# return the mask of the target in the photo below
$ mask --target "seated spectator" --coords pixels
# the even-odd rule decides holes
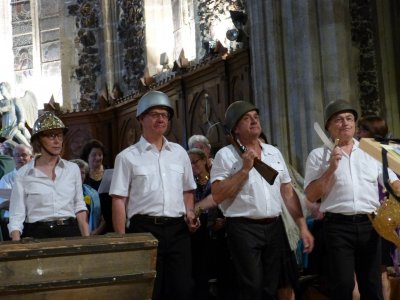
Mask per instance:
[[[13,151],[13,157],[15,164],[15,169],[8,173],[3,176],[0,181],[0,189],[12,189],[17,171],[25,164],[31,161],[32,157],[32,149],[24,144],[17,144]],[[10,203],[9,199],[4,198],[0,198],[0,219],[1,233],[4,241],[10,239],[7,227],[9,220],[9,203]]]
[[[97,191],[99,190],[99,187],[103,179],[104,169],[103,160],[105,152],[105,148],[103,144],[99,141],[95,139],[92,139],[85,144],[83,148],[81,158],[88,163],[89,168],[89,172],[86,177],[84,183],[91,187]],[[105,232],[113,232],[112,217],[112,201],[110,196],[106,193],[99,193],[101,205],[102,214],[106,223],[106,228]]]
[[[4,139],[6,138],[0,137],[0,179],[6,174],[10,172],[15,168],[15,164],[12,158],[13,148],[13,144],[15,144],[15,142]]]
[[[91,235],[95,235],[102,234],[104,231],[106,226],[105,221],[102,215],[101,211],[101,207],[99,195],[95,189],[86,184],[82,184],[82,188],[85,202],[88,209],[89,219],[89,227]],[[86,177],[89,172],[89,168],[88,164],[84,161],[80,159],[75,159],[70,161],[75,163],[79,166],[82,178],[82,182],[84,182]]]
[[[201,135],[194,135],[190,137],[188,141],[188,145],[189,149],[197,148],[203,151],[205,154],[207,158],[207,164],[209,169],[211,168],[213,159],[212,160],[211,150],[211,146],[208,139],[205,136]]]

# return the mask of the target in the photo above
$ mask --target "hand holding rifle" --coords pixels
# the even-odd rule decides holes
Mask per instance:
[[[272,186],[278,174],[278,171],[277,171],[268,165],[266,164],[257,157],[255,157],[254,160],[253,166],[267,182]],[[232,141],[232,145],[235,147],[239,154],[243,154],[247,151],[246,147],[240,143],[240,140],[231,135]]]

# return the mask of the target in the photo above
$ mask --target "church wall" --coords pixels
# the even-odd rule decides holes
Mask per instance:
[[[154,89],[163,91],[169,96],[174,106],[175,114],[170,124],[170,128],[166,134],[167,139],[185,146],[189,137],[194,134],[203,134],[208,136],[215,151],[226,144],[226,138],[224,130],[218,123],[223,122],[225,110],[230,103],[236,100],[251,100],[249,54],[246,49],[233,54],[231,58],[224,60],[217,57],[165,82],[154,87]],[[69,130],[65,139],[65,151],[63,156],[68,160],[79,156],[83,146],[89,139],[94,138],[98,139],[106,145],[107,151],[105,159],[105,165],[112,166],[116,155],[122,150],[138,141],[141,134],[140,124],[136,119],[136,109],[138,101],[145,91],[121,98],[109,107],[102,109],[63,113],[59,114],[60,118],[64,121]]]

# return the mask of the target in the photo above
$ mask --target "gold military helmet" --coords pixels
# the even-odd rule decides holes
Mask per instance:
[[[46,111],[45,113],[40,116],[39,117],[35,122],[32,131],[32,138],[33,138],[42,132],[54,129],[63,129],[63,132],[65,135],[68,130],[68,129],[61,120],[61,119],[54,115],[52,112]]]

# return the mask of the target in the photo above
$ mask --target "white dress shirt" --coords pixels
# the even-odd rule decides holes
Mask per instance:
[[[183,147],[175,143],[169,142],[164,138],[164,142],[161,151],[141,137],[140,141],[124,150],[117,155],[109,194],[124,197],[128,197],[127,210],[127,215],[128,219],[137,214],[144,214],[154,216],[159,216],[176,217],[183,216],[186,212],[183,197],[183,192],[193,190],[196,188],[189,157]]]
[[[0,189],[9,189],[11,190],[14,183],[15,178],[17,171],[15,168],[14,170],[6,174],[1,178],[0,183]],[[1,198],[0,196],[0,204],[10,199],[5,198]],[[7,209],[4,214],[4,218],[8,218],[9,216],[9,212]]]
[[[378,190],[378,183],[383,184],[382,164],[381,163],[359,148],[359,142],[353,138],[354,145],[350,156],[344,153],[334,174],[334,182],[332,188],[322,199],[320,210],[322,212],[339,213],[349,215],[370,213],[376,210],[380,206]],[[313,181],[321,177],[328,169],[331,152],[327,147],[321,147],[313,150],[309,155],[306,164],[304,184],[305,188]],[[389,169],[389,178],[392,180],[398,180],[397,176]]]
[[[266,144],[262,144],[261,160],[280,173],[275,180],[274,184],[270,185],[254,168],[252,168],[246,181],[239,192],[234,199],[226,199],[219,205],[225,217],[246,217],[256,219],[279,216],[281,213],[282,198],[280,190],[281,184],[291,182],[287,167],[279,150],[271,145]],[[242,167],[243,160],[231,144],[218,151],[215,157],[211,171],[211,182],[226,179],[238,172]]]
[[[15,230],[23,232],[23,222],[31,223],[48,220],[62,218],[76,217],[76,213],[87,210],[83,197],[80,169],[76,164],[60,159],[55,168],[55,180],[53,180],[35,167],[36,158],[20,168],[17,173],[11,195],[10,204],[10,220],[8,226],[10,233]]]

